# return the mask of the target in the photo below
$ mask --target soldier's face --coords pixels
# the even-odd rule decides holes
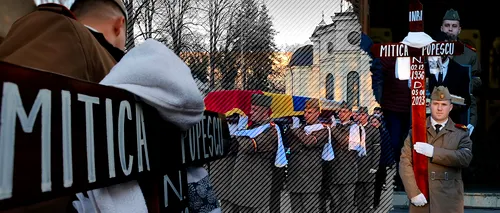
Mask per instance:
[[[252,121],[257,122],[263,121],[269,118],[270,109],[267,107],[252,105],[251,107],[250,118]]]
[[[378,119],[374,118],[372,120],[371,118],[371,123],[373,126],[378,128],[380,125],[380,123]]]
[[[450,111],[452,110],[453,106],[449,100],[445,101],[441,101],[433,100],[431,103],[431,115],[434,120],[438,122],[442,122],[446,120],[449,116]]]
[[[441,31],[444,32],[449,35],[451,39],[456,40],[461,31],[460,22],[455,20],[444,20],[441,27]]]
[[[368,122],[368,114],[364,113],[359,113],[357,118],[359,122],[360,122],[364,124]]]
[[[343,122],[348,121],[351,116],[351,111],[348,109],[343,108],[339,110],[339,119]]]
[[[359,120],[359,118],[360,114],[356,112],[357,113],[352,113],[352,118],[353,116],[354,121],[358,122]]]
[[[309,124],[313,124],[317,122],[320,114],[319,110],[315,109],[306,109],[304,112],[304,117],[307,123]]]

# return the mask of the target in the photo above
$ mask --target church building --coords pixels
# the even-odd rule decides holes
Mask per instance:
[[[329,100],[340,101],[345,101],[354,109],[364,106],[368,108],[371,114],[374,107],[379,106],[373,94],[370,67],[371,58],[366,51],[360,48],[361,36],[361,25],[356,14],[351,10],[344,12],[336,13],[332,18],[332,24],[326,24],[323,18],[310,37],[312,45],[307,45],[300,48],[295,51],[292,56],[288,67],[286,93],[295,96],[304,96],[314,98],[325,98]]]

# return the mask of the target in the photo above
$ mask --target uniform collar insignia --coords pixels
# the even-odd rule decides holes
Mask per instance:
[[[467,126],[462,124],[455,124],[455,127],[460,129],[467,130]]]

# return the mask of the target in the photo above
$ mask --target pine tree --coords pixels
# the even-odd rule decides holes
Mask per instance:
[[[239,25],[241,17],[241,7],[236,7],[231,12],[229,16],[227,33],[224,46],[221,52],[221,63],[220,67],[221,79],[221,85],[222,89],[227,90],[231,90],[235,88],[235,82],[239,67],[238,60],[241,51],[240,50],[241,43],[239,37],[241,28]],[[239,2],[236,6],[240,6]]]
[[[256,48],[256,43],[258,39],[258,35],[257,28],[258,28],[257,21],[259,14],[258,6],[254,0],[243,0],[241,5],[240,22],[238,26],[240,29],[238,30],[240,34],[239,36],[240,54],[240,69],[243,75],[243,89],[254,89],[256,83],[250,77],[249,72],[253,70],[253,66],[256,59],[254,55]]]
[[[274,54],[272,53],[276,50],[276,46],[274,42],[274,37],[276,32],[273,28],[273,24],[266,5],[262,3],[260,10],[258,11],[258,15],[254,25],[254,35],[252,39],[251,47],[252,51],[252,61],[251,66],[253,75],[251,77],[252,86],[251,84],[249,89],[253,89],[269,91],[271,90],[271,85],[267,77],[272,73],[273,58]]]
[[[241,0],[241,1],[231,18],[226,40],[225,47],[223,48],[221,68],[222,80],[222,85],[223,89],[235,89],[235,79],[239,70],[242,75],[242,89],[269,90],[268,76],[272,70],[272,56],[275,49],[274,38],[275,32],[272,28],[272,21],[267,8],[264,4],[259,7],[255,0]]]

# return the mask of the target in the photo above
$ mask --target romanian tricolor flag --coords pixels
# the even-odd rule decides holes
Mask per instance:
[[[272,110],[271,118],[278,118],[292,116],[298,116],[303,115],[306,102],[311,98],[300,96],[294,96],[283,94],[264,92],[257,90],[225,90],[221,91],[210,92],[204,99],[206,110],[213,111],[219,113],[225,114],[225,116],[229,116],[235,113],[237,113],[243,116],[249,116],[251,108],[251,98],[252,94],[263,94],[272,97],[271,111]]]
[[[225,90],[221,91],[210,92],[204,99],[205,105],[205,110],[211,111],[219,113],[225,114],[225,116],[229,116],[235,113],[245,116],[249,116],[251,108],[251,98],[252,94],[263,94],[263,92],[259,90]]]
[[[264,92],[265,95],[268,96],[272,97],[272,106],[271,104],[272,113],[271,118],[278,118],[290,116],[294,116],[303,115],[303,110],[296,111],[295,109],[293,96],[285,94],[281,94]],[[304,104],[305,106],[305,101]]]
[[[299,112],[303,112],[305,110],[306,102],[310,99],[309,97],[299,96],[292,96],[293,102],[294,111]]]

